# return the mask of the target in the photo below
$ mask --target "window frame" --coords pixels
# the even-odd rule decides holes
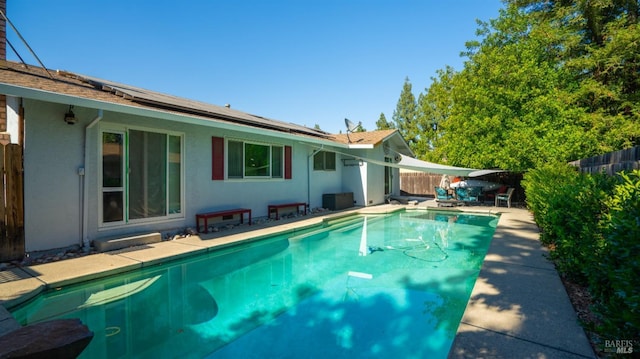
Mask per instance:
[[[285,151],[286,146],[282,144],[269,143],[232,138],[225,138],[225,153],[224,158],[226,179],[231,180],[243,181],[260,180],[281,180],[285,179],[286,166]],[[261,146],[268,147],[268,154],[266,155],[268,162],[268,175],[247,175],[247,146]],[[232,155],[236,161],[240,161],[242,169],[242,174],[230,173]],[[279,148],[279,167],[278,174],[274,175],[274,148]],[[231,147],[230,143],[242,144],[242,152],[240,156],[236,153],[232,153]],[[237,148],[233,150],[238,151]]]
[[[101,229],[164,221],[185,218],[185,134],[181,132],[142,127],[119,126],[112,124],[100,126],[98,137],[98,184],[98,228]],[[131,148],[130,139],[130,131],[137,131],[164,135],[166,143],[164,163],[165,167],[164,183],[165,191],[165,202],[164,215],[133,219],[131,218],[131,200],[130,195],[131,187],[130,152]],[[104,133],[113,133],[123,136],[121,165],[122,181],[122,186],[117,188],[104,187],[103,153]],[[116,190],[122,190],[122,220],[105,222],[104,203],[104,192],[112,192]],[[175,165],[177,159],[179,163],[179,176],[177,176],[179,183],[179,193],[175,193],[175,183],[171,182],[171,177],[175,177],[175,170],[171,170]],[[178,138],[180,142],[179,147],[179,157],[172,151],[176,146],[171,144]],[[175,207],[175,202],[179,202],[178,211],[174,213]],[[179,201],[172,201],[177,194]]]
[[[316,153],[313,158],[313,171],[336,171],[337,165],[336,166],[337,158],[336,153],[331,151],[325,151],[323,150]],[[328,164],[327,157],[328,154],[333,156],[333,168],[328,167],[327,162]],[[316,156],[322,156],[321,161],[316,161]],[[319,168],[316,164],[320,164]]]

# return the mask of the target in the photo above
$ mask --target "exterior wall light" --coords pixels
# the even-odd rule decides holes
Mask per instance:
[[[73,105],[70,105],[67,113],[65,113],[64,121],[68,124],[71,125],[75,124],[77,121],[77,119],[75,117],[75,115],[72,110],[73,110]]]

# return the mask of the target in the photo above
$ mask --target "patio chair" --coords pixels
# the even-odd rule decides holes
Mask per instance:
[[[469,196],[473,198],[472,200],[475,201],[480,201],[480,200],[483,195],[482,187],[469,187],[468,190]]]
[[[453,198],[453,196],[449,194],[447,190],[441,187],[437,187],[436,185],[435,190],[436,196],[436,200],[449,200]]]
[[[514,188],[508,188],[507,192],[502,194],[497,194],[495,198],[495,206],[498,207],[498,206],[501,201],[506,202],[508,208],[510,208],[511,204],[511,200],[514,190]]]
[[[500,194],[504,194],[506,193],[508,188],[506,185],[502,185],[495,191],[485,193],[485,200],[490,201],[495,201],[495,197]]]
[[[454,190],[456,191],[457,199],[461,201],[468,202],[477,202],[479,199],[479,195],[481,191],[481,188],[477,187],[458,187]]]

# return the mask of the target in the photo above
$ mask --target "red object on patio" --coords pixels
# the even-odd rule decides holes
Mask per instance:
[[[240,208],[236,209],[226,210],[196,214],[196,224],[197,230],[200,234],[200,220],[202,219],[204,222],[204,233],[208,233],[208,219],[218,217],[228,216],[232,216],[236,214],[240,214],[240,223],[243,223],[244,217],[244,213],[248,213],[248,224],[251,225],[251,209]]]
[[[268,216],[270,219],[272,211],[273,212],[275,212],[275,219],[278,220],[279,218],[279,209],[284,208],[292,207],[296,207],[296,211],[298,210],[301,205],[304,209],[304,213],[306,216],[307,212],[307,204],[304,202],[295,202],[293,203],[288,203],[280,204],[268,205]]]

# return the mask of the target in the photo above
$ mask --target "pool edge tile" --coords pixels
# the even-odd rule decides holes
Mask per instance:
[[[0,284],[0,306],[8,309],[27,301],[36,296],[46,289],[46,284],[32,275],[27,270],[16,267],[0,272],[4,277]]]
[[[142,262],[116,255],[109,252],[76,258],[63,261],[47,263],[28,267],[30,274],[45,284],[47,288],[56,288],[122,273],[137,269],[142,268]]]
[[[198,245],[191,243],[182,243],[178,240],[174,240],[145,245],[140,248],[133,247],[119,250],[112,252],[114,255],[140,262],[143,268],[149,267],[200,254],[207,253],[208,247]]]

